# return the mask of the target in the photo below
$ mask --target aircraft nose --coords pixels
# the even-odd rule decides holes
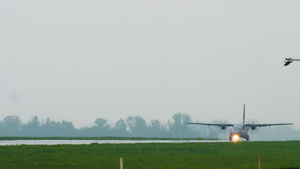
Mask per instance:
[[[232,130],[231,133],[231,135],[241,135],[242,131],[241,133],[241,130],[235,129],[237,130]]]
[[[237,133],[241,130],[235,128],[235,129],[232,130],[233,133]]]
[[[239,133],[237,132],[233,132],[232,135],[239,135]]]

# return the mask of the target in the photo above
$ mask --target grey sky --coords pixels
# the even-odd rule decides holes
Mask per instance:
[[[177,112],[189,114],[194,121],[209,122],[222,119],[235,123],[242,122],[242,106],[246,102],[246,121],[254,119],[260,122],[296,122],[295,128],[299,128],[300,120],[300,62],[296,62],[287,67],[283,66],[284,57],[300,58],[300,11],[300,1],[198,1],[152,1],[116,1],[112,0],[102,1],[21,1],[5,0],[0,3],[0,120],[9,115],[18,115],[24,123],[36,115],[42,120],[49,118],[56,121],[66,120],[71,121],[77,127],[92,125],[95,119],[101,117],[113,122],[131,115],[141,116],[147,120],[158,119],[165,122]]]

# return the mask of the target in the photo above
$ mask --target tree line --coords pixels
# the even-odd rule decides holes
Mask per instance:
[[[150,124],[147,124],[145,119],[139,116],[131,116],[126,119],[119,119],[114,125],[110,125],[107,120],[102,118],[98,118],[94,121],[94,125],[90,127],[84,127],[78,129],[74,127],[72,122],[66,121],[64,120],[59,122],[53,121],[48,118],[45,122],[41,123],[36,115],[31,120],[26,123],[22,123],[18,116],[8,116],[3,119],[0,123],[0,136],[40,137],[97,137],[104,136],[127,137],[156,137],[191,138],[198,137],[213,138],[217,138],[218,134],[215,129],[211,128],[207,128],[198,126],[197,127],[184,124],[187,122],[192,122],[190,115],[179,113],[175,113],[173,116],[171,122],[170,119],[167,123],[163,123],[156,119],[150,121]]]
[[[198,137],[228,139],[229,129],[223,130],[217,127],[211,127],[196,125],[186,125],[186,122],[192,122],[190,115],[179,113],[175,113],[172,118],[167,123],[163,123],[157,119],[152,120],[147,124],[145,119],[139,116],[130,116],[126,119],[119,119],[115,124],[108,123],[106,119],[101,118],[97,118],[91,127],[75,128],[72,122],[66,121],[64,120],[59,122],[48,119],[44,122],[40,122],[37,116],[34,117],[26,123],[22,123],[18,116],[6,116],[0,123],[0,137],[12,136],[25,137],[101,137],[105,136],[120,137],[146,137],[169,138],[194,138]],[[250,140],[300,140],[300,129],[294,129],[290,126],[284,126],[282,127],[267,127],[249,131],[250,136]],[[213,123],[226,123],[222,121],[213,121]]]

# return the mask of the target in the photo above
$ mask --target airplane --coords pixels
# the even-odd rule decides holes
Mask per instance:
[[[294,61],[300,61],[300,59],[299,59],[285,58],[285,62],[284,66],[287,66]]]
[[[245,105],[244,103],[243,116],[243,123],[241,124],[226,124],[208,123],[185,123],[188,124],[200,125],[215,126],[219,127],[223,130],[225,130],[227,126],[228,127],[233,127],[230,129],[229,140],[232,141],[237,141],[240,139],[238,138],[243,138],[249,141],[249,137],[248,133],[249,129],[254,130],[258,127],[265,127],[269,126],[269,127],[273,126],[284,125],[294,125],[294,123],[283,123],[265,124],[246,124],[245,121]]]

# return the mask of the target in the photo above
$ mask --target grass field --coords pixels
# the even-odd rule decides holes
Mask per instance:
[[[111,169],[120,168],[120,157],[123,157],[124,169],[169,169],[180,168],[184,169],[188,168],[192,169],[201,168],[206,169],[210,168],[235,169],[253,169],[258,168],[258,155],[260,155],[262,169],[291,168],[300,168],[300,141],[287,141],[285,142],[244,142],[196,143],[165,143],[119,144],[102,144],[80,145],[31,145],[9,146],[0,146],[0,168],[11,169],[24,169],[47,168],[52,169],[61,168],[84,169],[88,168],[95,169],[99,168],[106,169]]]

